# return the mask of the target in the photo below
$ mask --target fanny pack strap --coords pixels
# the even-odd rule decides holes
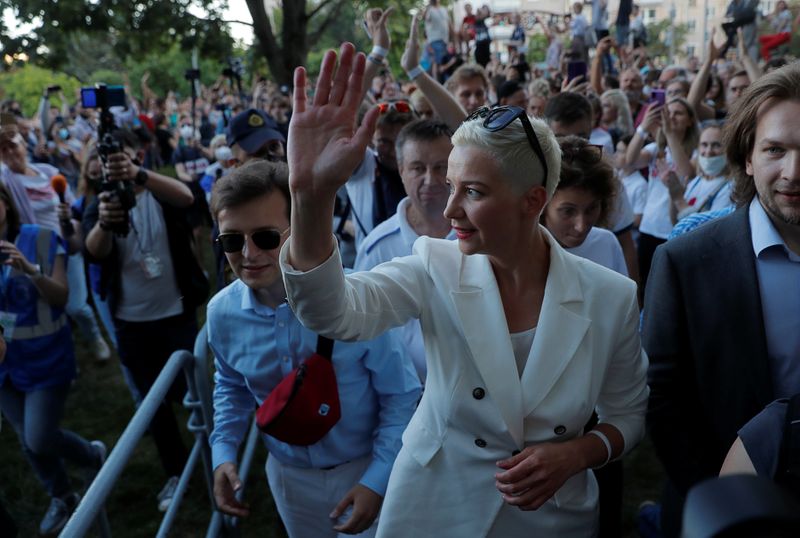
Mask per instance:
[[[332,352],[334,344],[334,341],[330,339],[320,335],[318,335],[316,353],[317,354],[329,360],[332,360]]]

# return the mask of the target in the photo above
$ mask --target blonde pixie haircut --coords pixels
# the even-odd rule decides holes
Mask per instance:
[[[483,118],[463,122],[452,137],[453,146],[473,146],[489,152],[499,164],[505,178],[509,181],[516,192],[521,193],[534,186],[544,185],[549,200],[555,191],[560,178],[561,151],[558,142],[547,124],[539,119],[528,117],[546,160],[549,176],[542,182],[543,168],[538,157],[532,148],[520,119],[516,119],[504,129],[492,132],[483,127]]]

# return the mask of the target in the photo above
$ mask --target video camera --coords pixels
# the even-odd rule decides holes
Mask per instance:
[[[97,84],[93,87],[81,88],[81,99],[83,108],[96,108],[100,110],[100,121],[98,127],[98,139],[97,150],[102,162],[106,164],[110,155],[124,152],[123,148],[119,141],[115,139],[112,133],[116,127],[113,116],[109,110],[111,106],[126,106],[124,87],[120,86],[107,86],[103,84]],[[103,178],[101,184],[101,191],[110,192],[125,211],[129,211],[137,204],[132,182],[126,181],[109,181],[103,168]],[[123,223],[115,225],[113,231],[117,236],[126,237],[130,230],[129,219]]]
[[[228,65],[222,72],[223,76],[230,78],[237,79],[241,79],[244,73],[244,66],[241,58],[235,57],[229,57],[227,61]]]

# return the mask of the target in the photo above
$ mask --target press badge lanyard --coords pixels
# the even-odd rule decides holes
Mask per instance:
[[[130,217],[131,228],[136,241],[135,245],[141,257],[140,264],[143,272],[148,279],[155,279],[161,276],[163,272],[163,265],[160,259],[150,250],[146,250],[142,244],[142,239],[136,226],[133,212],[131,212]],[[148,233],[144,240],[151,240],[148,244],[152,245],[153,237]],[[145,227],[149,229],[144,229],[143,233],[151,231],[149,226]],[[143,221],[149,220],[143,216]]]

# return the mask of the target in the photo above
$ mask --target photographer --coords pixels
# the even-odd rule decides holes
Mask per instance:
[[[142,154],[137,136],[126,130],[116,130],[97,148],[104,159],[105,178],[101,194],[87,208],[82,224],[86,239],[85,247],[90,260],[101,264],[101,295],[108,298],[114,322],[120,359],[129,368],[137,388],[143,394],[147,393],[171,354],[178,349],[192,349],[197,329],[195,310],[205,300],[209,285],[193,254],[191,232],[186,219],[186,210],[194,201],[188,186],[180,181],[144,169],[139,164]],[[159,496],[159,509],[167,510],[187,456],[170,403],[163,402],[150,426],[168,482]],[[182,379],[173,385],[170,398],[182,398],[184,385]]]

